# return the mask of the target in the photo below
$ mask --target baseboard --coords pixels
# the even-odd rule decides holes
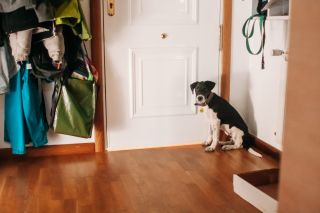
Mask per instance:
[[[27,157],[37,157],[50,156],[65,155],[80,154],[84,154],[95,153],[95,143],[83,143],[79,144],[75,144],[55,145],[50,145],[42,147],[36,148],[32,147],[28,147],[25,155],[13,155],[11,149],[9,148],[4,149],[0,149],[0,158],[8,158]]]
[[[255,138],[255,143],[254,147],[273,158],[274,159],[278,161],[280,161],[281,157],[281,151],[273,147],[262,140],[256,137],[257,136],[252,136]]]
[[[111,147],[107,148],[108,153],[109,152],[120,151],[137,150],[152,149],[171,148],[188,147],[188,146],[192,147],[193,146],[198,146],[202,143],[200,142],[194,142],[196,143],[184,144],[175,144],[171,145],[155,146],[139,147],[129,147],[113,148]]]
[[[95,153],[95,143],[82,143],[80,144],[76,144],[54,145],[46,146],[38,148],[28,147],[27,149],[27,153],[22,156],[31,157],[53,156],[60,155],[83,154]],[[279,161],[281,157],[281,152],[260,139],[254,136],[253,136],[256,140],[254,147],[266,154]],[[193,146],[201,144],[201,142],[196,142],[191,144],[179,144],[163,146],[155,147],[154,146],[150,147],[137,147],[115,148],[107,148],[107,151],[122,151],[127,150],[148,149],[171,148],[185,147],[189,146]],[[20,156],[14,155],[13,156],[10,148],[0,149],[0,158],[5,158],[18,157]],[[221,134],[221,137],[227,137],[223,134]]]
[[[267,155],[278,161],[280,161],[281,155],[281,151],[273,147],[255,136],[253,136],[255,139],[255,143],[254,148],[258,149],[258,150]],[[151,149],[170,148],[175,148],[191,146],[199,145],[202,143],[200,142],[194,142],[196,143],[188,144],[179,144],[160,146],[140,147],[128,147],[114,148],[110,147],[106,150],[110,152],[117,151],[138,150],[145,149]],[[228,135],[227,137],[221,130],[220,139],[220,140],[224,140],[223,141],[227,140]]]
[[[255,144],[253,148],[255,148],[267,155],[268,155],[274,159],[278,161],[280,161],[281,157],[281,151],[273,147],[267,143],[253,135],[252,135],[255,139]],[[220,140],[225,141],[226,141],[228,136],[222,131],[220,131]]]

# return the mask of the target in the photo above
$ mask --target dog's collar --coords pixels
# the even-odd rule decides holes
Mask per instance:
[[[201,106],[205,106],[209,104],[213,97],[214,97],[215,93],[211,92],[207,100],[202,104],[197,104],[197,103],[194,105]]]

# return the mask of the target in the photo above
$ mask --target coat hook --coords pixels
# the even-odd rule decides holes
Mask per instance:
[[[272,56],[278,56],[285,55],[285,60],[288,61],[288,51],[286,51],[278,49],[273,49],[272,52]]]

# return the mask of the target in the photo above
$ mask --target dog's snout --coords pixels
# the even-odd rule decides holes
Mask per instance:
[[[206,101],[204,96],[202,95],[197,95],[196,100],[196,101],[198,104],[202,104],[206,102],[204,101]]]

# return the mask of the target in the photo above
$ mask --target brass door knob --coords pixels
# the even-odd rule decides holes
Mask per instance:
[[[107,0],[107,12],[109,16],[114,16],[115,14],[115,0]]]
[[[167,33],[162,33],[160,37],[162,38],[160,39],[165,39],[169,36],[168,35]]]

